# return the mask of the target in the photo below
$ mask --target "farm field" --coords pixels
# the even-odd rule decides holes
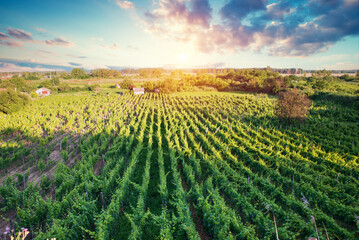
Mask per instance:
[[[110,94],[59,94],[33,101],[27,108],[9,115],[0,114],[0,233],[4,232],[5,227],[12,225],[18,230],[22,227],[30,229],[35,239],[57,238],[62,239],[305,239],[318,236],[323,239],[359,239],[359,112],[346,98],[340,99],[330,96],[318,97],[314,99],[310,117],[303,124],[282,124],[275,116],[276,98],[264,94],[224,93],[183,93],[168,95],[146,93],[143,97],[125,93],[122,97],[110,91]]]

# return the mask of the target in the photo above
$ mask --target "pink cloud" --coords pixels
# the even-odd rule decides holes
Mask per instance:
[[[45,55],[43,54],[48,55],[58,56],[58,54],[54,52],[43,50],[39,50],[33,53],[36,55]]]
[[[48,32],[46,29],[40,28],[35,27],[36,30],[40,32]]]
[[[61,46],[70,47],[74,45],[75,44],[61,37],[60,38],[56,38],[52,40],[47,40],[44,42],[48,45],[53,45],[51,46],[57,45]]]
[[[113,45],[100,44],[101,47],[112,49],[114,50],[119,48],[118,44],[116,43],[111,44]]]
[[[8,35],[4,34],[5,33],[0,32],[0,40],[5,40],[9,39]]]
[[[135,6],[133,2],[128,1],[124,0],[126,1],[117,0],[116,3],[117,5],[124,9],[133,9]]]
[[[20,29],[8,28],[8,35],[12,36],[11,37],[26,41],[27,40],[32,40],[32,36],[31,33],[28,33],[23,30]]]
[[[163,0],[159,0],[158,7],[151,12],[146,12],[145,14],[148,22],[156,23],[164,21],[168,21],[173,24],[191,25],[200,26],[206,28],[210,26],[211,17],[212,10],[209,4],[208,0],[194,0],[190,2],[189,6],[187,6],[186,1],[179,0],[169,1]]]
[[[228,52],[235,52],[242,50],[267,51],[270,55],[302,57],[325,51],[346,36],[355,36],[359,35],[358,8],[357,0],[346,0],[344,4],[339,4],[340,1],[314,1],[308,0],[298,1],[278,1],[269,5],[267,0],[225,0],[219,11],[219,20],[212,20],[212,10],[208,0],[158,0],[154,2],[152,9],[145,11],[144,17],[140,18],[146,30],[159,38],[170,40],[188,42],[196,46],[198,50],[206,53],[213,52],[223,53]]]
[[[0,42],[1,45],[9,47],[22,47],[23,45],[23,43],[21,42],[9,40],[10,41],[6,41]]]

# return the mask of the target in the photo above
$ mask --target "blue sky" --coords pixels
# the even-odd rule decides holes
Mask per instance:
[[[0,0],[0,71],[25,71],[68,70],[74,67],[82,67],[87,69],[119,67],[154,67],[177,68],[225,67],[243,68],[252,67],[300,68],[307,69],[359,69],[359,0],[278,0],[220,0],[216,1],[204,0],[135,0],[131,1],[111,0],[46,0],[14,0],[8,1]]]

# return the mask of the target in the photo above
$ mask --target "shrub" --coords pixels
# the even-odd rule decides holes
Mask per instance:
[[[289,89],[283,92],[280,92],[279,95],[277,107],[276,112],[277,110],[277,116],[281,119],[285,121],[300,120],[304,120],[307,116],[309,113],[309,109],[311,105],[311,100],[304,94],[297,89],[295,88],[293,89]]]
[[[32,98],[37,98],[38,96],[39,95],[35,92],[31,92],[30,95]]]
[[[9,91],[4,91],[0,92],[0,112],[3,112],[7,114],[17,111],[21,109],[26,105],[29,103],[29,97],[25,95],[18,92],[11,90],[7,90]]]

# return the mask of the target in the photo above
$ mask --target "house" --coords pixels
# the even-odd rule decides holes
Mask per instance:
[[[39,89],[35,92],[39,95],[37,96],[46,96],[50,95],[51,91],[50,89],[43,87]]]
[[[115,87],[120,89],[121,88],[120,84],[116,84]]]
[[[140,95],[144,94],[145,90],[144,88],[133,88],[133,93],[136,95]]]

